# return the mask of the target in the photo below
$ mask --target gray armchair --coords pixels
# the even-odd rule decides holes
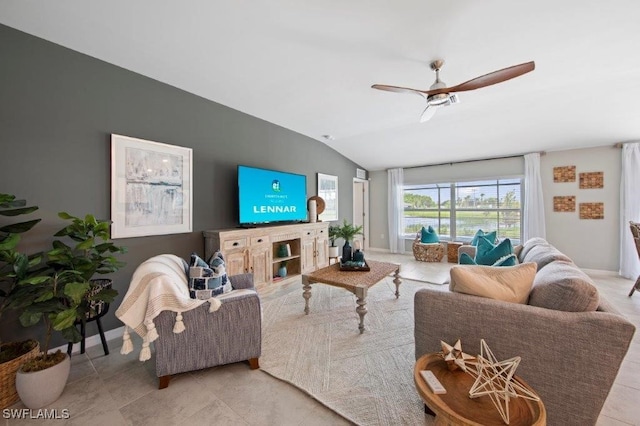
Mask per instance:
[[[241,289],[219,296],[222,306],[215,312],[209,313],[209,304],[202,305],[195,309],[182,313],[185,330],[180,333],[174,333],[173,329],[176,319],[176,313],[171,311],[163,311],[154,321],[159,337],[154,343],[156,354],[156,373],[159,378],[159,389],[167,388],[172,375],[241,361],[248,361],[251,369],[259,368],[258,360],[261,354],[261,309],[259,295],[254,291],[252,274],[243,274],[230,277],[234,289]]]

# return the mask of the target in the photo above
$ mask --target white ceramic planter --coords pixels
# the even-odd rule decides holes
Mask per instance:
[[[16,375],[16,389],[21,400],[26,407],[32,409],[38,409],[46,406],[52,403],[58,399],[64,390],[70,371],[70,357],[66,355],[65,360],[54,366],[41,371],[31,372],[23,372],[19,369]]]
[[[329,246],[329,256],[330,258],[334,258],[338,257],[339,253],[339,248],[338,246],[332,247],[334,246]]]

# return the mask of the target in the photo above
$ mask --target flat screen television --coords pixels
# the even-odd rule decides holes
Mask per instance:
[[[295,222],[306,221],[307,217],[306,175],[298,174],[238,165],[239,221],[241,225],[249,225],[279,222]]]

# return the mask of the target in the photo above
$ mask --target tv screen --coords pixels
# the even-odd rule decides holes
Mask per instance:
[[[305,221],[307,217],[306,175],[297,174],[239,165],[238,170],[239,214],[239,224],[255,224],[277,222],[292,222]]]

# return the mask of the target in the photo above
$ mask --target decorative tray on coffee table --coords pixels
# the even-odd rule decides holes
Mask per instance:
[[[340,270],[343,271],[370,271],[370,268],[366,261],[362,262],[358,262],[349,261],[345,262],[341,262],[340,265]]]

